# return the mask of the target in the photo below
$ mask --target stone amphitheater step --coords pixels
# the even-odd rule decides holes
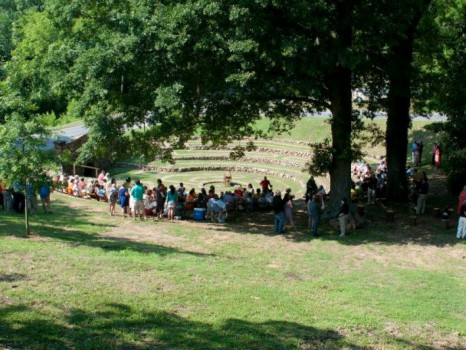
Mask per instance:
[[[262,169],[250,167],[242,166],[202,166],[180,167],[149,166],[146,166],[141,169],[147,171],[156,171],[170,173],[192,172],[199,171],[232,171],[237,172],[256,173],[275,176],[291,180],[298,183],[303,188],[305,188],[305,182],[295,176],[282,172],[274,170],[266,169]],[[117,163],[116,166],[124,168],[139,168],[138,164],[130,163]]]
[[[174,157],[175,161],[235,161],[245,163],[279,165],[285,167],[303,168],[305,164],[303,162],[301,163],[277,159],[260,157],[243,157],[236,160],[232,160],[229,156],[217,156],[213,155],[211,156],[182,156]]]

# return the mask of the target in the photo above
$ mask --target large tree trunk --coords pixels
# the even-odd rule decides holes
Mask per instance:
[[[412,39],[407,38],[394,49],[394,54],[389,66],[390,90],[388,96],[386,138],[386,149],[387,165],[389,173],[387,183],[387,195],[389,200],[396,201],[403,201],[407,200],[408,189],[407,191],[406,167],[408,139],[408,130],[410,123],[410,114],[409,116],[411,93],[410,89],[411,84]]]
[[[330,198],[326,212],[326,217],[333,217],[337,215],[340,207],[340,201],[344,196],[350,204],[351,176],[351,163],[352,159],[351,146],[351,121],[352,113],[351,90],[351,69],[340,62],[336,62],[335,72],[327,78],[330,95],[330,109],[332,113],[332,121],[331,125],[332,139],[332,147],[334,151],[330,172],[330,179],[331,183],[330,194]],[[337,32],[341,51],[351,48],[352,44],[352,1],[338,3],[337,9],[337,21],[338,25]]]
[[[406,171],[408,140],[408,130],[410,123],[411,84],[412,78],[413,44],[417,27],[422,16],[431,1],[432,0],[425,0],[417,4],[413,16],[404,33],[397,38],[397,42],[391,49],[387,70],[389,81],[389,89],[387,111],[386,144],[386,154],[388,171],[389,173],[387,183],[387,196],[389,200],[399,202],[407,200],[408,195]]]

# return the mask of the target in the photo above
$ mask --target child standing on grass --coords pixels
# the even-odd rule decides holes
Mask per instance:
[[[122,213],[123,217],[126,217],[127,212],[128,214],[129,200],[129,194],[126,181],[124,182],[121,187],[119,191],[119,203],[122,210]]]
[[[113,216],[115,212],[115,207],[117,202],[118,196],[118,191],[115,183],[113,183],[111,189],[110,187],[109,196],[109,202],[110,206],[109,211],[110,211],[110,215]]]

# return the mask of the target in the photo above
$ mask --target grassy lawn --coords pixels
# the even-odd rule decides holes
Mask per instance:
[[[368,208],[368,225],[341,240],[330,227],[323,225],[320,239],[310,239],[304,224],[305,218],[297,215],[298,229],[286,235],[272,235],[272,214],[243,215],[223,225],[214,223],[150,221],[143,222],[108,216],[107,205],[53,194],[53,215],[37,214],[32,218],[33,236],[23,236],[23,223],[20,215],[0,213],[0,348],[13,349],[273,349],[458,349],[466,347],[465,329],[466,317],[466,244],[454,239],[454,228],[444,231],[435,220],[424,216],[418,226],[410,227],[400,220],[388,225],[381,220],[383,213],[378,207]]]
[[[297,229],[281,236],[273,233],[271,213],[238,214],[225,224],[185,221],[133,221],[120,216],[109,217],[107,204],[53,194],[53,214],[37,214],[32,217],[32,236],[23,235],[23,218],[17,214],[0,212],[0,349],[354,349],[466,349],[466,243],[455,239],[455,227],[443,230],[438,219],[420,216],[418,226],[409,226],[408,217],[412,209],[405,205],[396,205],[396,223],[385,223],[383,209],[377,206],[366,207],[366,225],[342,239],[328,224],[320,228],[321,237],[310,239],[302,201],[294,203]],[[222,181],[224,171],[168,172],[145,171],[131,168],[115,168],[109,170],[119,183],[128,175],[152,187],[159,177],[168,185],[183,182],[187,188],[200,188],[205,181]],[[179,160],[174,167],[213,165],[238,165],[291,174],[303,182],[309,177],[297,167],[250,160],[256,157],[305,164],[305,157],[256,151],[247,154],[248,160]],[[309,151],[307,146],[283,142],[287,140],[321,142],[329,133],[330,127],[323,118],[302,118],[290,134],[273,135],[273,140],[258,140],[258,146],[276,150]],[[443,174],[431,171],[430,166],[424,165],[420,170],[426,170],[433,181],[428,205],[451,206],[456,200],[445,195]],[[421,129],[428,123],[415,121],[409,139],[424,140],[426,164],[435,136]],[[267,174],[275,189],[291,188],[299,199],[304,190],[298,182]],[[226,156],[230,152],[221,150],[175,150],[174,157],[205,156]],[[258,173],[233,172],[233,181],[257,186],[265,174]],[[385,152],[382,145],[365,150],[371,163]],[[328,178],[320,178],[316,181],[328,187]],[[268,126],[263,119],[258,125],[262,130]],[[217,191],[227,190],[222,184],[216,184]],[[383,129],[385,120],[374,120]]]

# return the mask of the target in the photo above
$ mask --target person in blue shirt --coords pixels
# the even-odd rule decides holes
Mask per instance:
[[[39,195],[41,199],[41,201],[42,207],[45,213],[51,213],[50,207],[51,209],[50,200],[50,196],[51,192],[50,187],[48,184],[43,184],[39,190]]]
[[[311,232],[313,236],[317,237],[318,235],[318,225],[319,225],[322,212],[325,208],[323,199],[321,196],[313,195],[309,205],[309,209],[308,212],[312,219],[312,228]]]
[[[122,209],[122,213],[125,218],[127,213],[128,213],[129,203],[129,194],[126,181],[124,182],[119,190],[119,204]]]
[[[144,190],[143,186],[141,185],[140,180],[136,180],[135,184],[136,185],[132,188],[130,193],[134,200],[134,219],[135,221],[139,213],[140,219],[143,220],[143,215],[145,220],[146,219],[143,200]]]

